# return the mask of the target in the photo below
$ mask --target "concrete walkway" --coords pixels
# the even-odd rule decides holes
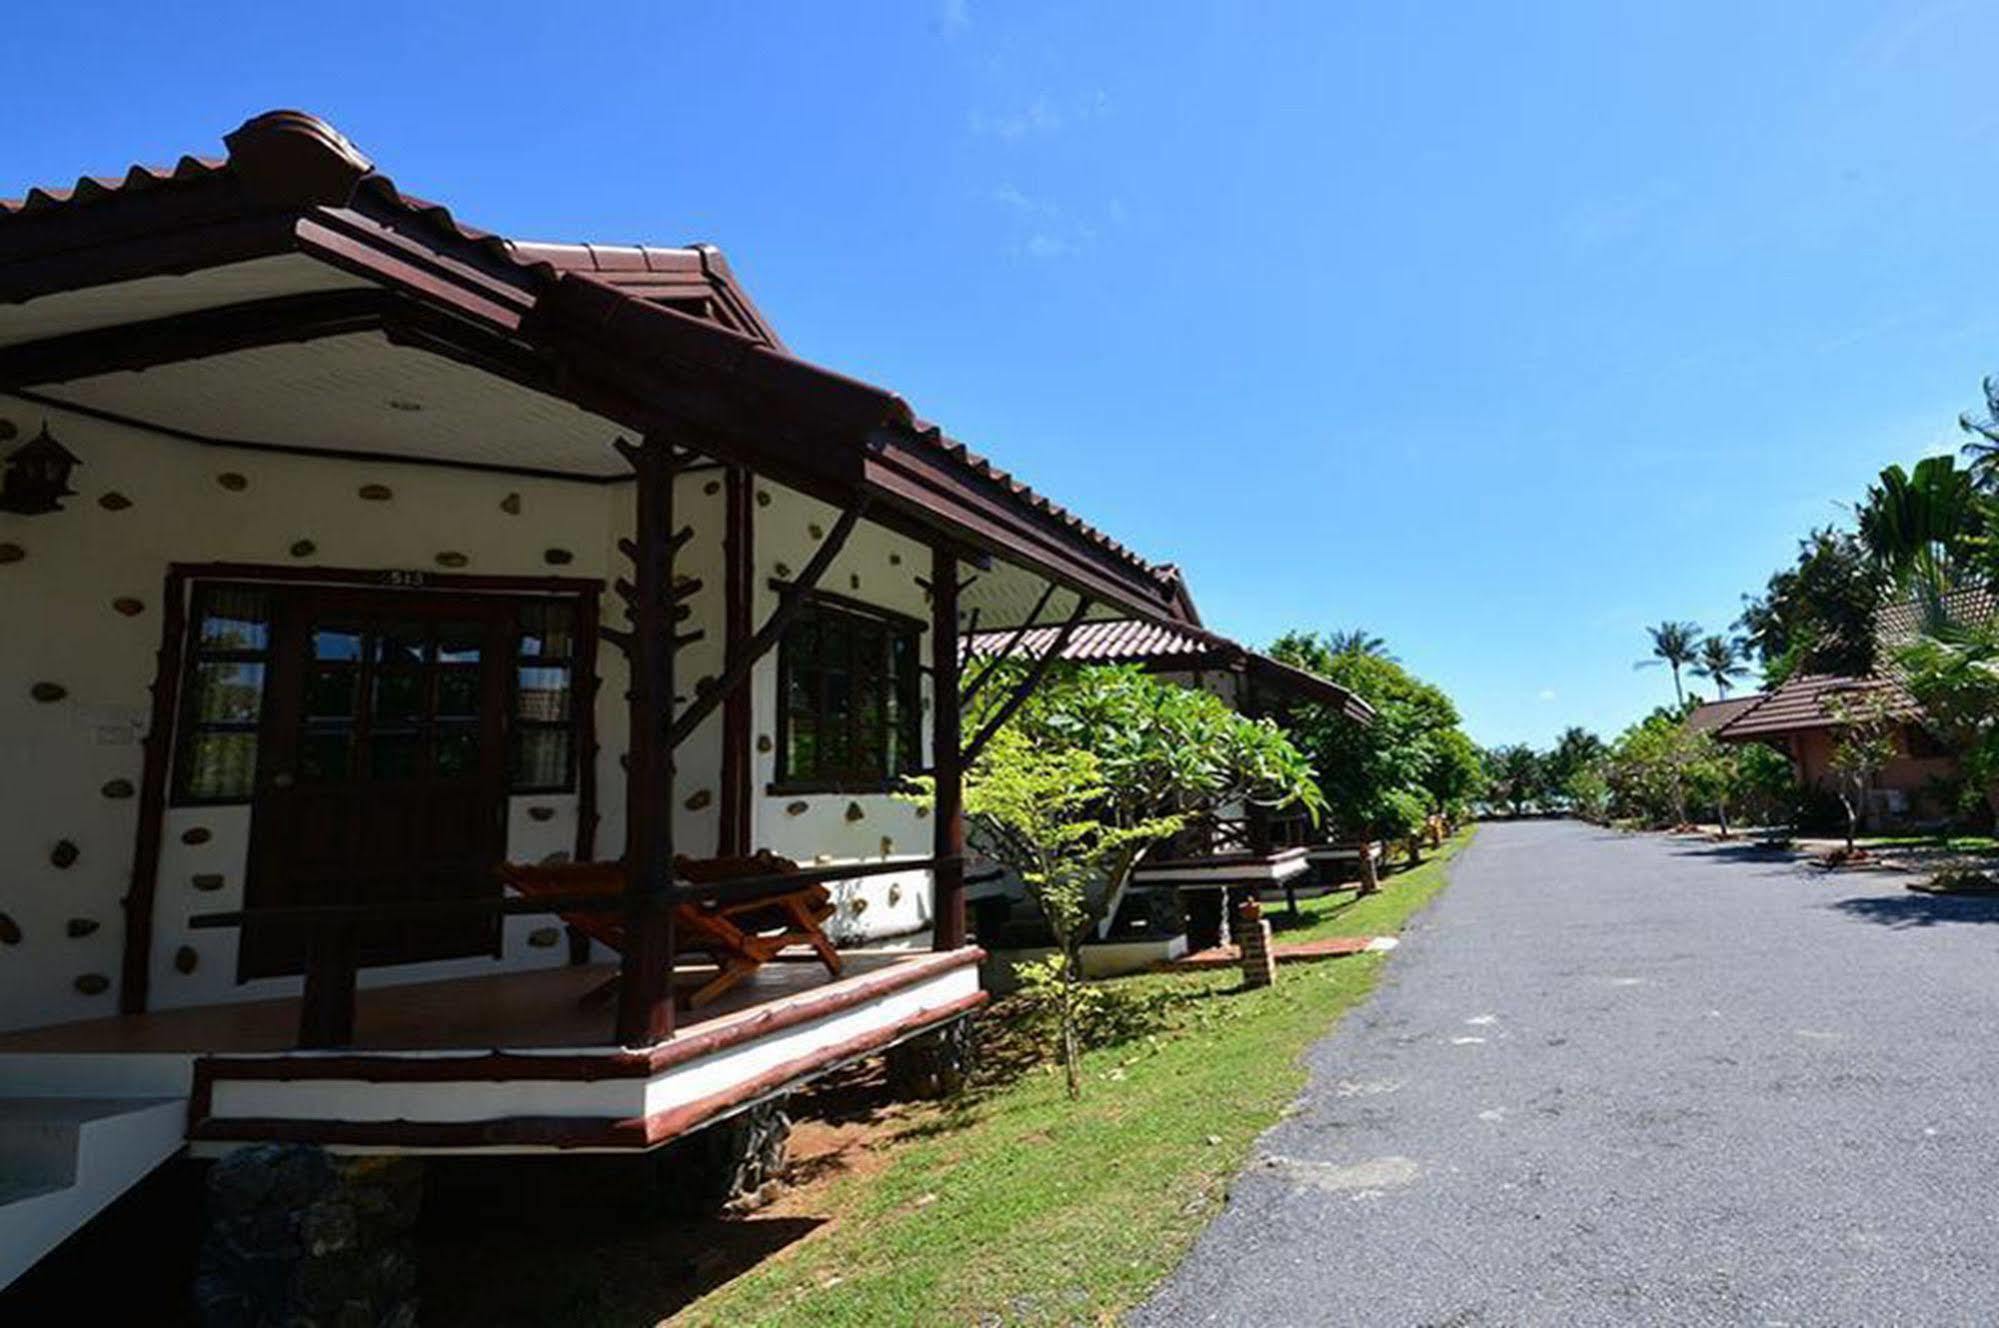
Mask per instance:
[[[1313,1078],[1296,1114],[1269,1133],[1222,1215],[1154,1301],[1134,1316],[1139,1324],[1987,1324],[1999,1322],[1999,901],[1914,895],[1883,874],[1828,875],[1786,858],[1689,839],[1627,837],[1573,823],[1489,824],[1453,866],[1453,885],[1407,934],[1378,996],[1307,1055]]]

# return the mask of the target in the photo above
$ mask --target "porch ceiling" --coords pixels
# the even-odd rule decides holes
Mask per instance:
[[[0,347],[270,298],[369,287],[370,282],[298,253],[233,263],[183,274],[156,276],[61,292],[19,304],[0,304]]]
[[[116,372],[43,387],[42,395],[60,401],[212,440],[348,453],[361,452],[551,472],[608,480],[629,476],[630,469],[609,447],[619,427],[558,398],[539,393],[443,356],[393,344],[380,331],[367,331],[156,366],[140,372]]]

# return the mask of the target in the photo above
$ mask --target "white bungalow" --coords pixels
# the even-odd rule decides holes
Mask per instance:
[[[364,1152],[645,1150],[792,1089],[828,1069],[959,1022],[983,1000],[964,926],[958,770],[982,737],[959,733],[959,624],[1190,619],[1176,573],[1141,560],[914,418],[900,399],[792,356],[713,249],[530,244],[490,236],[403,192],[335,131],[309,115],[276,111],[227,136],[228,156],[31,193],[0,208],[0,491],[0,890],[0,1285],[166,1156],[280,1139]],[[718,952],[688,938],[734,905],[824,885],[839,974],[784,953],[696,1009],[684,997],[714,982]],[[617,893],[505,891],[502,864],[604,863]],[[902,776],[925,769],[939,781],[935,816],[894,796]]]

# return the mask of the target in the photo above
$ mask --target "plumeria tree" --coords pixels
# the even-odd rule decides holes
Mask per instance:
[[[1898,754],[1894,735],[1898,724],[1890,696],[1879,689],[1848,695],[1832,695],[1824,705],[1834,721],[1839,736],[1828,765],[1836,780],[1836,790],[1846,817],[1846,855],[1851,858],[1866,792],[1877,772]]]
[[[1025,975],[1054,1010],[1071,1094],[1080,1095],[1080,1028],[1092,1000],[1082,981],[1081,947],[1114,913],[1134,872],[1152,848],[1183,829],[1244,806],[1303,810],[1316,821],[1326,805],[1306,759],[1274,723],[1242,716],[1215,694],[1162,681],[1133,666],[1060,667],[1052,674],[984,748],[965,776],[964,806],[970,843],[1018,875],[1048,921],[1057,951],[1043,970]],[[989,709],[1008,689],[988,687],[979,695]]]
[[[1272,644],[1273,657],[1336,682],[1367,702],[1375,712],[1372,721],[1361,725],[1334,707],[1299,705],[1286,710],[1280,721],[1312,761],[1337,826],[1360,841],[1361,894],[1378,889],[1373,852],[1376,841],[1407,841],[1420,836],[1432,812],[1449,812],[1449,799],[1476,797],[1484,772],[1470,766],[1469,740],[1460,743],[1459,712],[1444,691],[1414,676],[1378,644],[1355,646],[1354,638],[1366,634],[1291,632]]]

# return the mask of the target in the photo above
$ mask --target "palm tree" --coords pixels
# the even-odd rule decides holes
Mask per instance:
[[[1671,669],[1678,701],[1683,707],[1685,699],[1681,676],[1682,669],[1695,661],[1697,654],[1697,644],[1702,634],[1699,626],[1692,622],[1668,620],[1647,629],[1652,642],[1652,658],[1638,662],[1634,667],[1645,668],[1664,661]]]
[[[1721,698],[1726,699],[1731,684],[1748,675],[1740,644],[1732,639],[1716,635],[1709,635],[1702,642],[1692,669],[1696,676],[1705,678],[1714,684]]]
[[[1973,480],[1979,489],[1988,494],[1999,492],[1999,380],[1988,376],[1982,383],[1987,409],[1986,419],[1978,419],[1968,412],[1960,415],[1960,428],[1972,438],[1961,448]]]
[[[1356,655],[1395,661],[1395,656],[1389,652],[1385,640],[1361,628],[1333,630],[1326,635],[1325,642],[1326,648],[1333,656]]]

